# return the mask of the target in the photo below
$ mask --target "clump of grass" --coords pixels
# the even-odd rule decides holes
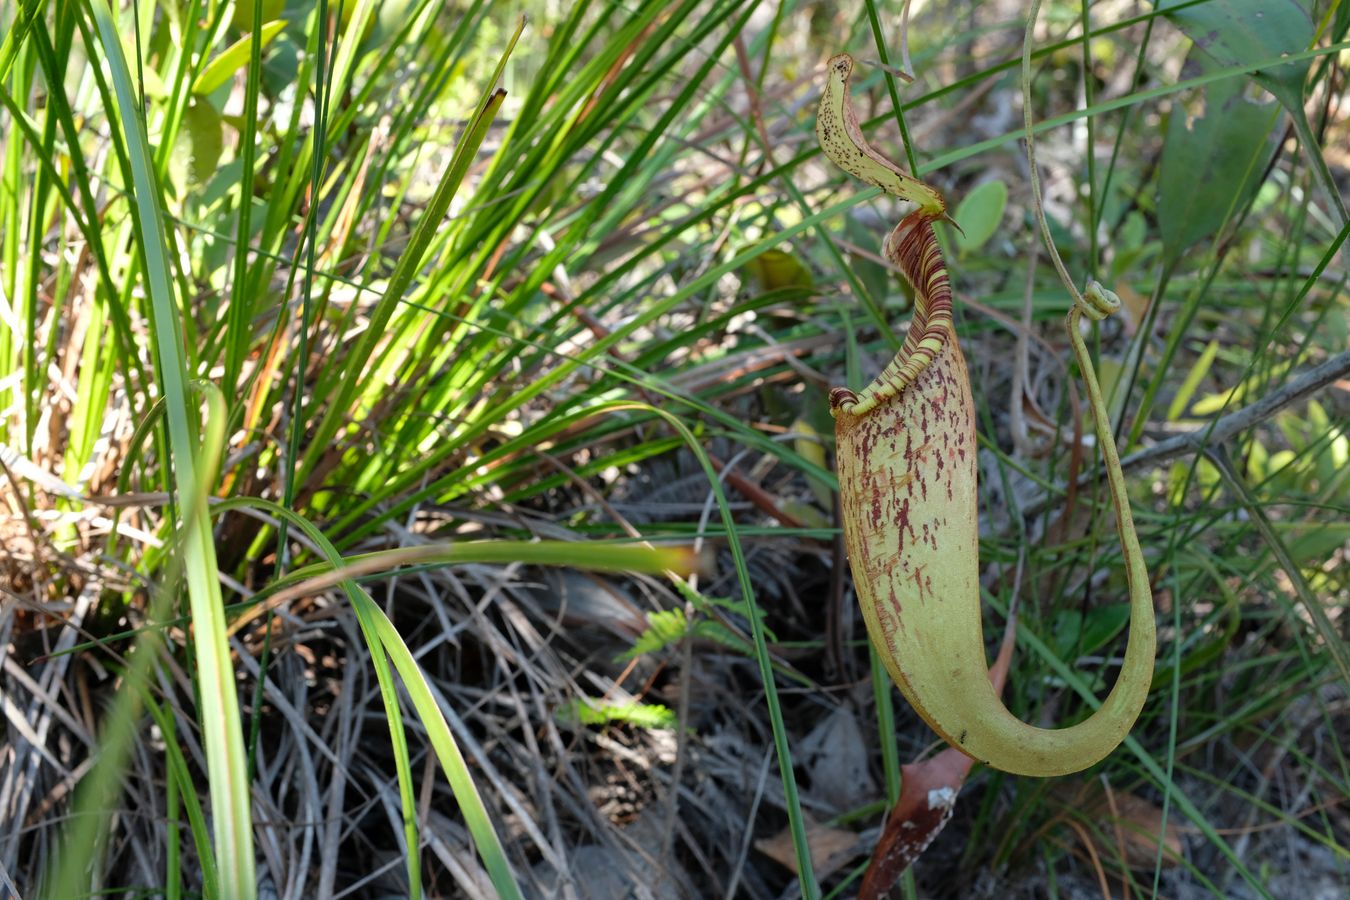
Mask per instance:
[[[130,889],[211,896],[550,892],[599,868],[656,891],[776,897],[796,876],[754,845],[784,829],[804,894],[846,890],[898,770],[929,738],[871,675],[834,531],[824,391],[890,354],[905,298],[871,252],[894,211],[829,172],[810,138],[816,62],[841,49],[886,60],[897,46],[887,6],[868,4],[855,20],[823,5],[716,0],[608,5],[396,2],[116,4],[23,0],[0,9],[0,353],[5,423],[3,673],[11,752],[0,765],[0,881],[25,896]],[[1150,9],[1106,15],[1061,2],[1047,9],[1034,58],[1050,224],[1072,270],[1100,278],[1136,305],[1132,323],[1099,339],[1133,473],[1136,507],[1165,629],[1154,695],[1131,744],[1095,771],[1106,791],[1150,803],[1183,837],[1180,866],[1157,841],[1142,866],[1127,803],[1084,821],[1069,792],[976,770],[950,831],[917,866],[916,885],[967,897],[992,884],[1288,894],[1289,884],[1252,860],[1277,845],[1344,857],[1344,682],[1330,649],[1347,598],[1344,398],[1306,394],[1204,447],[1149,458],[1148,449],[1280,391],[1344,346],[1344,224],[1325,191],[1345,130],[1333,61],[1350,19],[1334,4],[1305,55],[1309,126],[1282,142],[1284,112],[1262,106],[1253,180],[1212,222],[1190,218],[1169,185],[1207,157],[1171,134],[1244,74],[1183,60],[1181,31]],[[989,238],[950,253],[983,422],[990,609],[1020,594],[1023,630],[1007,698],[1029,720],[1080,714],[1118,643],[1108,524],[1084,465],[1055,329],[1066,303],[1044,264],[1027,271],[1029,197],[1009,105],[1023,22],[956,1],[917,10],[909,33],[918,82],[898,90],[924,173],[957,200],[992,178],[1006,185],[1007,212]],[[872,796],[831,792],[832,753],[804,754],[842,721],[870,747],[858,779]],[[874,100],[874,141],[897,140],[893,101],[875,68],[859,78]],[[843,868],[808,861],[825,828],[860,834]],[[704,546],[703,570],[668,544]]]

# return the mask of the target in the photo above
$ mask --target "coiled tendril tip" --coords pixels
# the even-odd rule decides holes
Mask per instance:
[[[1093,321],[1100,321],[1113,314],[1121,308],[1121,300],[1117,294],[1104,287],[1094,279],[1089,281],[1085,289],[1080,297],[1075,297],[1075,306],[1083,315]]]

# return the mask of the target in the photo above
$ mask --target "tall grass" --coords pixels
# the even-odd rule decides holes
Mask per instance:
[[[0,772],[0,874],[27,897],[138,890],[181,896],[551,893],[604,851],[616,872],[694,894],[846,891],[852,869],[808,854],[834,830],[870,822],[928,736],[888,689],[849,691],[871,676],[835,535],[824,386],[869,377],[895,345],[906,298],[873,253],[897,211],[823,165],[811,135],[818,63],[834,51],[894,63],[899,5],[690,0],[622,4],[404,0],[334,2],[23,0],[0,8],[0,400],[5,418],[3,684],[12,740]],[[1191,838],[1180,867],[1157,841],[1124,839],[1139,816],[1074,800],[1060,787],[984,773],[972,780],[957,820],[916,873],[925,890],[972,891],[982,872],[1071,894],[1079,878],[1148,891],[1280,892],[1250,848],[1268,828],[1344,860],[1347,842],[1335,806],[1350,784],[1341,721],[1348,451],[1343,395],[1298,402],[1228,442],[1130,472],[1163,632],[1154,696],[1128,747],[1096,769],[1098,792],[1140,800]],[[1055,238],[1073,273],[1101,278],[1131,303],[1129,326],[1102,331],[1098,348],[1127,453],[1278,391],[1313,363],[1345,349],[1344,222],[1328,193],[1346,134],[1339,72],[1350,15],[1339,2],[1315,8],[1316,38],[1298,52],[1202,65],[1170,21],[1146,4],[1048,3],[1033,53],[1037,115]],[[995,616],[1019,595],[1023,630],[1008,701],[1027,720],[1082,716],[1113,672],[1122,589],[1099,489],[1069,490],[1086,465],[1055,329],[1067,302],[1045,264],[1028,273],[1029,200],[1012,103],[1023,25],[976,3],[916,3],[909,42],[919,81],[906,87],[875,66],[858,73],[878,142],[911,136],[911,162],[958,202],[984,180],[1003,180],[1010,198],[986,241],[951,246],[982,422],[986,585]],[[1203,143],[1206,102],[1263,102],[1248,75],[1305,64],[1306,128],[1271,103],[1250,114],[1267,131]],[[811,733],[836,714],[858,725],[880,784],[867,801],[830,796]],[[1236,201],[1201,215],[1161,185],[1205,183],[1205,159],[1240,144],[1250,156]],[[784,866],[750,847],[781,829],[792,849]],[[577,708],[604,710],[607,726],[571,720]],[[596,572],[581,581],[545,573],[558,565]],[[1027,396],[1008,401],[1016,365]]]

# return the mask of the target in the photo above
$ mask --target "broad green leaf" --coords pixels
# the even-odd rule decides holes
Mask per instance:
[[[1309,11],[1310,0],[1211,0],[1172,11],[1187,0],[1158,0],[1156,6],[1209,57],[1224,68],[1307,50],[1314,36],[1313,23]],[[1273,94],[1287,109],[1301,109],[1304,81],[1312,60],[1302,60],[1253,73],[1253,78]]]
[[[812,286],[813,280],[810,271],[795,253],[777,249],[770,249],[747,263],[746,269],[756,280],[763,290],[767,291],[790,287],[808,288]]]
[[[1084,654],[1091,654],[1100,650],[1119,634],[1128,622],[1129,616],[1129,605],[1125,603],[1115,603],[1091,608],[1087,613],[1083,624],[1080,651]]]
[[[192,86],[192,92],[199,95],[207,95],[222,85],[237,71],[247,65],[251,52],[252,35],[249,33],[228,47],[203,68]],[[262,27],[260,39],[263,48],[287,25],[285,20],[269,22]],[[250,0],[242,0],[240,6],[247,2],[251,6]]]
[[[1003,219],[1008,197],[1007,187],[1000,179],[983,182],[964,197],[958,206],[953,217],[962,230],[956,232],[956,243],[963,253],[979,249],[994,235]]]
[[[254,0],[237,0],[232,17],[231,24],[238,30],[247,34],[253,30],[254,20]],[[281,15],[285,5],[285,0],[262,0],[261,7],[262,14],[261,18],[264,23],[269,23]],[[347,6],[354,6],[354,2],[349,2]]]
[[[1324,192],[1343,224],[1350,221],[1350,214],[1304,108],[1304,89],[1313,58],[1302,56],[1316,40],[1311,9],[1314,0],[1213,0],[1171,12],[1182,0],[1159,0],[1157,8],[1165,12],[1216,66],[1251,65],[1253,60],[1302,57],[1294,61],[1252,71],[1253,79],[1276,97],[1288,112],[1303,149]]]
[[[1262,174],[1275,148],[1269,138],[1276,120],[1271,104],[1255,104],[1242,97],[1243,79],[1229,78],[1205,86],[1205,114],[1188,123],[1184,108],[1173,108],[1164,145],[1159,184],[1159,219],[1165,259],[1169,265],[1181,257],[1191,246],[1214,235],[1237,209],[1241,208],[1260,185]]]
[[[223,127],[221,117],[212,105],[203,98],[194,98],[184,112],[182,124],[176,139],[170,161],[170,171],[180,196],[191,186],[203,185],[216,171],[223,149]]]

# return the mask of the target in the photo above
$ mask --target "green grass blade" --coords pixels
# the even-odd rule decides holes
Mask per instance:
[[[404,295],[421,266],[424,256],[481,145],[505,95],[496,89],[496,83],[524,27],[523,19],[507,46],[469,125],[464,129],[451,162],[442,176],[434,196],[419,220],[408,246],[401,255],[385,290],[385,298],[370,316],[370,322],[344,367],[344,376],[326,413],[318,424],[297,479],[303,481],[316,462],[318,454],[327,448],[350,411],[351,405],[359,390],[365,386],[366,364],[380,339],[397,303]]]
[[[206,503],[210,485],[199,479],[187,402],[187,372],[170,273],[168,240],[159,203],[160,193],[129,70],[121,46],[119,33],[105,0],[90,0],[89,4],[110,70],[134,181],[136,217],[140,222],[157,353],[156,373],[165,401],[175,492],[186,518],[181,551],[193,617],[201,702],[200,718],[207,755],[221,898],[249,900],[257,895],[249,789],[233,667],[225,635],[224,615]]]

